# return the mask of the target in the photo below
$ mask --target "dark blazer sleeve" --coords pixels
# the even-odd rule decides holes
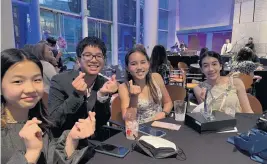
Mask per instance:
[[[89,158],[87,156],[93,155],[93,145],[89,144],[90,143],[86,140],[80,140],[78,146],[71,156],[69,158],[67,155],[65,151],[66,139],[69,133],[69,130],[65,131],[64,131],[62,135],[56,140],[54,139],[50,139],[46,134],[43,139],[44,141],[44,143],[43,152],[46,163],[53,164],[77,164],[81,162],[81,161]],[[39,161],[43,158],[39,158],[38,162]]]
[[[62,83],[69,83],[73,82],[69,79],[72,77],[65,77],[69,74],[66,74],[63,76],[59,74],[59,75],[54,76],[51,81],[50,92],[49,90],[48,108],[48,112],[50,116],[52,121],[58,126],[61,127],[65,122],[67,115],[70,114],[76,113],[76,112],[84,102],[84,98],[73,90],[71,94],[68,95],[64,89],[63,90],[64,84]],[[69,87],[73,87],[70,84]]]
[[[65,131],[64,131],[60,138],[51,146],[50,147],[50,152],[54,152],[53,158],[53,159],[52,163],[56,164],[74,164],[83,163],[87,161],[93,156],[94,152],[93,150],[94,146],[90,143],[89,143],[87,139],[80,140],[78,146],[71,156],[68,158],[66,153],[65,148],[66,139],[69,133],[69,130]]]
[[[24,152],[16,151],[6,164],[28,164],[28,163],[24,155],[25,153]]]
[[[97,121],[96,122],[96,129],[98,129],[104,125],[106,125],[108,121],[110,118],[110,98],[109,98],[103,103],[102,103],[98,101],[96,101],[95,109],[96,115],[96,117],[95,115]]]
[[[105,102],[101,103],[100,101],[96,100],[96,101],[94,109],[96,113],[96,132],[101,127],[107,123],[110,118],[111,113],[110,112],[110,102],[111,98],[109,97]],[[97,82],[96,83],[93,89],[94,90],[97,92],[103,85],[107,80],[101,76],[98,76]]]

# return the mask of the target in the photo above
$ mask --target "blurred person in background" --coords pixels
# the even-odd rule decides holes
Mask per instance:
[[[153,48],[152,53],[150,60],[150,66],[151,70],[153,73],[155,72],[160,74],[164,80],[166,85],[167,82],[170,74],[171,67],[171,64],[169,60],[168,62],[166,51],[163,45],[157,45]]]
[[[56,59],[58,64],[58,68],[61,70],[63,68],[63,64],[61,56],[64,54],[58,50],[57,47],[57,40],[53,37],[48,37],[46,40],[49,47],[50,45],[51,49],[51,50],[53,54]]]
[[[230,39],[226,39],[225,42],[225,43],[221,49],[221,55],[224,55],[230,53],[232,50],[232,44],[230,43]]]

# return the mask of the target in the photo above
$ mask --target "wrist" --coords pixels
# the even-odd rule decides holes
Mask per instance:
[[[79,141],[78,139],[73,139],[69,134],[66,139],[65,148],[66,153],[68,157],[70,157],[76,149],[78,145]]]
[[[162,112],[164,116],[164,118],[168,117],[169,115],[169,113],[165,111],[162,111]]]
[[[33,164],[37,163],[38,160],[41,153],[41,150],[27,150],[25,154],[25,157],[28,163]]]
[[[103,92],[99,91],[99,95],[100,97],[104,97],[108,96],[108,93]]]

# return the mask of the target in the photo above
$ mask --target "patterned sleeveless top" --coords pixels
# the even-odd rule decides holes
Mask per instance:
[[[215,85],[211,90],[211,94],[208,94],[207,101],[207,102],[211,102],[212,100],[212,110],[218,110],[226,113],[227,114],[232,116],[235,117],[235,113],[238,112],[238,113],[242,111],[239,100],[237,95],[237,91],[233,83],[233,77],[229,77],[229,82],[224,84],[219,85]],[[210,85],[209,84],[205,82],[203,82],[202,85],[199,86],[203,87]]]
[[[161,102],[162,98],[162,94],[160,88],[156,82],[154,82],[154,84],[157,90],[159,101],[160,99],[160,103],[158,104],[157,104],[154,102],[152,97],[149,97],[151,98],[145,100],[143,99],[138,99],[137,112],[137,120],[139,124],[141,124],[152,121],[155,116],[157,113],[162,111],[162,104]]]

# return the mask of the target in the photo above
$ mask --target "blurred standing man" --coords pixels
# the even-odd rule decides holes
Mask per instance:
[[[58,64],[58,68],[61,69],[63,66],[62,60],[61,58],[62,54],[61,52],[57,50],[57,46],[56,43],[57,45],[57,40],[53,37],[49,37],[46,39],[48,46],[52,47],[51,48],[51,52],[52,51],[54,56],[56,59]]]
[[[115,78],[115,74],[110,80],[108,80],[98,74],[102,69],[105,63],[106,57],[106,47],[103,41],[96,37],[86,37],[77,44],[76,52],[79,62],[80,70],[74,70],[56,75],[52,78],[49,96],[48,107],[48,112],[52,120],[57,127],[52,130],[53,135],[56,139],[61,135],[64,130],[71,129],[78,120],[84,118],[88,118],[88,112],[92,111],[96,113],[96,131],[95,136],[98,140],[101,135],[101,127],[106,124],[110,117],[110,95],[118,90],[118,84]]]
[[[221,51],[221,55],[224,55],[230,53],[232,50],[232,44],[230,43],[230,39],[226,39],[225,42],[225,43],[222,48]]]

